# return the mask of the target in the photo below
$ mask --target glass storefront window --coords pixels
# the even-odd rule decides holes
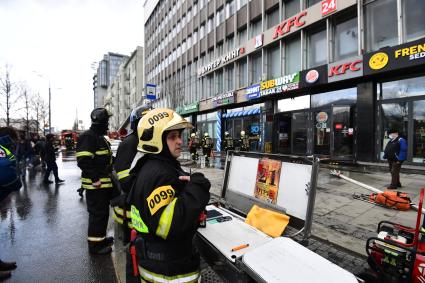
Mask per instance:
[[[284,18],[286,19],[296,14],[300,11],[300,1],[298,0],[286,0],[283,2],[284,10]]]
[[[385,147],[389,140],[388,133],[388,129],[397,129],[400,135],[406,137],[408,128],[408,102],[402,102],[398,103],[386,103],[381,105],[382,113],[382,134],[381,145],[382,145],[381,149],[382,153],[381,158]]]
[[[252,38],[256,35],[260,34],[262,31],[262,22],[261,20],[257,20],[259,21],[253,22],[251,23],[250,30],[250,38]]]
[[[357,55],[358,51],[358,37],[357,22],[357,18],[354,18],[337,24],[335,28],[335,44],[334,53],[335,51],[334,57],[335,61],[337,61]]]
[[[382,99],[389,99],[398,98],[411,97],[416,96],[425,95],[425,82],[424,77],[417,77],[419,78],[414,78],[397,81],[387,82],[382,84]]]
[[[247,63],[246,58],[242,59],[243,60],[238,61],[239,70],[238,74],[239,80],[239,87],[242,87],[247,86]]]
[[[301,70],[301,44],[300,35],[298,35],[293,38],[289,40],[286,41],[285,46],[285,74],[290,74],[298,71]]]
[[[421,101],[417,101],[413,102],[413,130],[414,134],[413,139],[413,162],[425,163],[425,101],[423,100]]]
[[[216,90],[215,94],[219,94],[224,92],[223,81],[223,71],[221,70],[216,72]]]
[[[308,67],[310,68],[321,65],[326,63],[327,57],[327,43],[326,30],[321,30],[321,31],[313,33],[310,34],[308,38]]]
[[[278,6],[274,8],[273,9],[271,12],[267,13],[267,27],[268,29],[280,23],[279,14],[279,10]]]
[[[421,0],[406,0],[402,2],[404,14],[403,21],[404,19],[404,25],[403,23],[404,29],[405,39],[408,41],[414,40],[424,36],[425,34],[425,18],[423,15],[423,11],[425,11],[425,1]]]
[[[311,95],[311,108],[321,107],[325,106],[329,106],[332,104],[343,104],[348,105],[355,104],[357,99],[357,89],[355,88],[349,88],[351,89],[346,89],[329,92],[318,94]]]
[[[270,79],[276,78],[280,76],[280,49],[279,45],[277,45],[267,50],[267,78]]]
[[[256,53],[258,54],[255,54],[250,57],[251,64],[251,71],[252,71],[250,80],[251,84],[257,83],[258,82],[262,80],[262,67],[261,65],[262,61],[262,57],[261,53]]]
[[[367,50],[370,51],[377,50],[383,47],[396,45],[398,39],[397,16],[397,0],[382,0],[380,1],[375,1],[365,5],[365,17],[366,37]]]

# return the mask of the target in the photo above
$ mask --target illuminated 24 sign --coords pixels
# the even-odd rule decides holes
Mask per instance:
[[[328,15],[329,14],[337,10],[337,0],[323,0],[321,3],[321,10],[322,16]]]

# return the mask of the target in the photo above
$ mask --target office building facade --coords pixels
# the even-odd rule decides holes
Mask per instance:
[[[168,1],[148,1],[145,5],[145,40],[146,82],[156,84],[159,91],[154,105],[172,107],[192,121],[200,133],[208,132],[214,137],[217,151],[226,130],[237,140],[242,130],[250,135],[252,151],[307,155],[316,154],[336,160],[382,162],[383,150],[388,140],[388,130],[395,127],[407,138],[409,146],[407,163],[425,165],[425,19],[420,12],[425,10],[425,0],[260,0]]]

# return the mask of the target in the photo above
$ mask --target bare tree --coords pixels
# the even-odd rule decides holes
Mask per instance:
[[[23,109],[24,111],[24,115],[23,119],[24,127],[26,134],[27,138],[29,136],[30,128],[30,123],[31,102],[32,98],[30,92],[29,92],[27,87],[23,84],[21,84],[19,88],[20,88],[21,98],[22,96],[23,102],[23,107],[19,110]]]
[[[36,93],[38,94],[32,96],[32,100],[31,104],[32,112],[34,113],[37,127],[37,134],[39,134],[40,129],[43,133],[48,116],[47,109],[48,107],[46,103],[39,93]]]
[[[9,67],[7,64],[5,67],[4,75],[3,73],[0,77],[0,94],[1,98],[0,103],[2,109],[6,114],[6,119],[5,117],[6,125],[6,126],[10,126],[10,116],[11,112],[15,106],[16,106],[19,99],[20,99],[20,93],[15,91],[15,84],[11,81],[10,76],[10,72]]]

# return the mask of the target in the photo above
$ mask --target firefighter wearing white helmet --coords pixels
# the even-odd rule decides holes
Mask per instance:
[[[199,225],[198,220],[199,216],[209,201],[210,182],[200,172],[189,175],[183,171],[177,159],[180,155],[182,150],[182,131],[193,126],[173,110],[163,108],[152,110],[143,117],[139,123],[138,130],[139,144],[137,148],[145,154],[138,162],[134,170],[138,172],[136,182],[130,194],[131,215],[133,227],[137,232],[137,236],[134,242],[136,249],[138,269],[142,281],[153,282],[196,282],[200,277],[200,261],[199,256],[192,245],[193,238]]]
[[[192,132],[190,138],[189,143],[188,145],[192,160],[195,161],[198,159],[197,149],[199,148],[200,144],[199,138],[195,132]]]
[[[244,130],[243,129],[240,133],[240,137],[239,142],[240,150],[243,151],[249,151],[249,137],[246,135]]]
[[[202,148],[203,154],[205,157],[206,166],[207,165],[209,165],[209,158],[210,158],[213,146],[213,141],[211,137],[209,135],[207,131],[205,134],[204,132],[204,136],[202,140]]]

